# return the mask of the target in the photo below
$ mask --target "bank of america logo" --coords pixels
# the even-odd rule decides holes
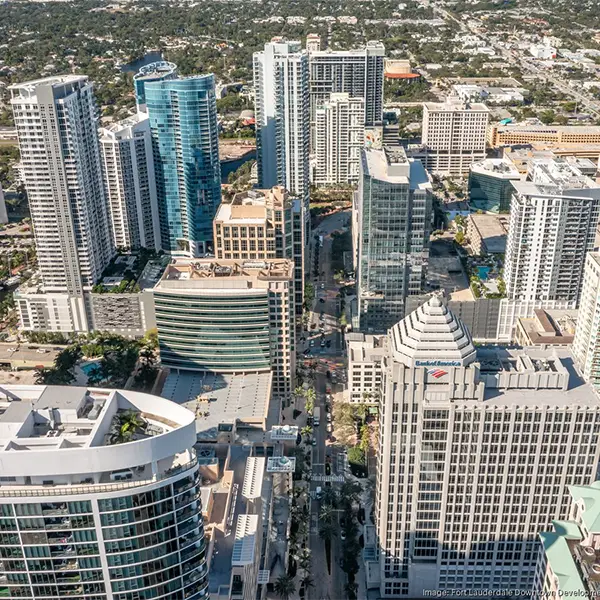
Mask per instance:
[[[448,372],[442,369],[428,369],[427,373],[437,379],[438,378],[443,377],[443,376],[448,374]]]

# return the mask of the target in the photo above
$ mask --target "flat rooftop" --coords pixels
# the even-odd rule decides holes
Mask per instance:
[[[432,187],[424,167],[420,161],[408,158],[404,149],[399,147],[380,149],[364,149],[364,160],[366,164],[366,169],[369,175],[377,180],[394,184],[405,184],[410,185],[410,189],[417,189],[430,190]]]
[[[272,372],[242,373],[238,374],[203,372],[173,372],[167,376],[161,395],[166,398],[191,410],[196,416],[197,441],[216,441],[220,431],[230,431],[235,427],[251,426],[267,429],[269,424],[277,423],[278,409],[271,400]]]
[[[69,386],[7,386],[0,386],[0,451],[30,450],[39,448],[45,451],[69,448],[82,448],[109,445],[107,438],[109,426],[112,422],[112,413],[129,408],[136,411],[135,400],[135,393],[129,394],[125,391],[107,390]],[[146,412],[142,404],[138,410],[146,414],[148,422],[152,425],[155,435],[176,429],[183,424],[160,415]],[[166,414],[169,408],[167,402],[162,402]]]
[[[519,171],[511,161],[505,158],[491,158],[476,162],[471,165],[471,172],[481,174],[490,175],[500,179],[519,179],[520,175]]]
[[[237,280],[241,282],[264,281],[279,279],[286,280],[293,280],[293,261],[282,259],[261,261],[257,260],[250,261],[203,259],[175,259],[166,267],[158,287],[172,281],[186,281],[193,287],[202,287],[202,282],[208,280]]]
[[[470,102],[458,102],[449,101],[440,103],[426,102],[424,104],[428,111],[437,112],[462,112],[466,111],[477,112],[489,112],[488,108],[484,103]]]
[[[477,348],[477,359],[481,366],[482,375],[499,374],[503,373],[544,375],[548,373],[548,377],[559,377],[567,382],[565,389],[539,387],[535,390],[529,387],[516,387],[508,389],[486,386],[484,400],[491,404],[525,406],[538,406],[547,405],[555,407],[585,406],[594,407],[600,405],[600,398],[592,386],[585,382],[576,371],[571,353],[565,348],[544,349],[535,347],[516,349],[495,348],[482,346]]]
[[[53,366],[55,360],[58,355],[64,348],[58,347],[53,345],[49,345],[6,343],[0,343],[0,365],[6,365],[18,370],[29,369],[36,369],[40,367],[47,368]]]
[[[480,214],[473,214],[469,216],[471,224],[477,231],[483,242],[488,253],[504,253],[506,248],[506,241],[508,225],[508,215]]]

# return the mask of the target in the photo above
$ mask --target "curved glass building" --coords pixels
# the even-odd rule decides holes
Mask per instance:
[[[145,87],[146,83],[161,81],[172,80],[178,78],[177,70],[177,66],[173,63],[165,61],[159,61],[143,66],[133,78],[137,105],[139,111],[146,112]]]
[[[214,74],[193,77],[144,82],[143,91],[150,122],[154,157],[162,248],[167,251],[185,256],[198,256],[212,249],[212,221],[221,199],[221,181],[218,142],[218,130]]]
[[[97,600],[200,599],[208,596],[204,533],[199,494],[198,464],[193,447],[196,438],[194,414],[165,399],[137,392],[52,386],[4,386],[0,398],[0,597]]]

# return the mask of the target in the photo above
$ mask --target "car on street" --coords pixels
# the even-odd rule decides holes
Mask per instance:
[[[318,500],[320,500],[322,496],[322,488],[319,486],[317,486],[315,495]]]
[[[321,283],[320,287],[322,290],[325,289],[325,283]]]
[[[326,346],[326,344],[325,340],[322,339],[320,343],[320,347],[322,348]]]
[[[326,345],[329,349],[331,346],[331,340],[327,340],[326,343]]]
[[[315,346],[315,340],[313,339],[311,339],[309,343],[310,348]]]
[[[313,446],[316,446],[317,445],[317,441],[316,438],[313,438],[311,442],[312,447]]]
[[[321,303],[325,303],[325,299],[324,298],[320,298],[319,301]]]

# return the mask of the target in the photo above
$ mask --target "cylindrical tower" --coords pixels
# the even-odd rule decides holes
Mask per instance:
[[[51,386],[4,386],[0,400],[0,597],[60,599],[74,597],[89,600],[143,600],[150,598],[197,600],[208,596],[204,533],[199,494],[198,466],[193,446],[196,440],[194,415],[188,410],[162,398],[138,392]]]

